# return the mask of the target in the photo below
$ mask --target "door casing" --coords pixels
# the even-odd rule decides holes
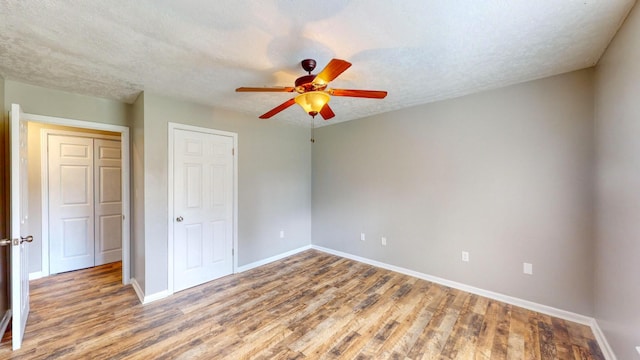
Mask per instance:
[[[122,283],[126,285],[130,283],[131,279],[130,238],[130,170],[130,163],[129,128],[125,126],[94,122],[82,120],[64,118],[25,113],[24,116],[27,121],[39,123],[102,131],[120,133],[122,161],[122,170],[121,174],[122,178],[122,213],[124,217],[122,227]],[[49,267],[42,267],[42,276],[49,276]],[[43,227],[45,222],[45,208],[43,205]]]

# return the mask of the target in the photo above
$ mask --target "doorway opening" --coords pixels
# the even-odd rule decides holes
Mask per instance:
[[[41,219],[42,270],[43,274],[54,274],[122,261],[122,197],[121,174],[121,149],[120,134],[108,132],[59,127],[30,123],[29,130],[31,141],[29,163],[33,174],[38,161],[40,165],[40,176],[30,176],[30,196],[37,207],[37,198],[41,197],[40,206]],[[39,134],[40,158],[35,154]],[[41,187],[41,193],[37,192],[37,187]]]
[[[114,231],[119,233],[120,246],[108,256],[108,262],[115,261],[122,261],[122,283],[126,285],[130,282],[130,197],[129,140],[129,127],[86,121],[31,114],[23,114],[29,125],[29,185],[32,195],[29,204],[30,225],[38,242],[34,242],[29,258],[30,262],[29,279],[36,279],[61,271],[50,271],[51,267],[50,256],[51,250],[49,234],[51,230],[49,216],[51,212],[55,213],[56,209],[50,209],[47,173],[48,160],[47,137],[52,134],[64,135],[65,133],[83,136],[90,138],[109,138],[111,148],[115,147],[120,156],[120,167],[115,174],[113,171],[110,175],[119,177],[119,191],[115,191],[120,198],[117,205],[117,211],[110,209],[109,223],[102,228],[91,226],[91,231],[96,230],[103,233],[107,230],[107,237],[115,238]],[[96,252],[98,258],[102,258],[103,253]],[[97,246],[104,248],[100,243],[96,242]],[[115,222],[116,216],[119,221]],[[96,210],[101,212],[102,208]],[[71,231],[75,230],[70,226]]]

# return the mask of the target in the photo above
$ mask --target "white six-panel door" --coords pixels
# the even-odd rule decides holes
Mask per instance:
[[[49,235],[50,269],[51,274],[94,266],[94,204],[93,139],[89,138],[49,135],[48,140],[49,161],[48,166],[49,175],[48,179],[49,191]]]
[[[233,178],[233,137],[180,129],[174,129],[173,160],[173,198],[174,210],[173,243],[174,291],[179,291],[233,273],[233,267]]]
[[[34,238],[28,234],[29,229],[28,222],[28,154],[27,141],[28,127],[22,111],[18,104],[12,104],[10,116],[10,163],[11,167],[10,192],[11,206],[10,210],[11,230],[11,270],[10,274],[11,280],[12,341],[13,350],[20,349],[26,326],[30,308],[29,299],[28,255],[28,245]]]
[[[120,141],[101,139],[94,139],[95,209],[95,266],[122,260],[122,253],[121,245],[122,241],[122,201],[121,166],[121,145]]]

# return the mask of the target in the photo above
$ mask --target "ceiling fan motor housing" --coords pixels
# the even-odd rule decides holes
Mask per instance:
[[[323,91],[327,86],[327,84],[317,83],[314,84],[313,82],[317,75],[309,74],[311,75],[306,75],[298,78],[295,82],[295,88],[298,93],[303,93],[311,91]]]

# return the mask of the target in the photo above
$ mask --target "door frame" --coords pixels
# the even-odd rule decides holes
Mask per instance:
[[[45,277],[50,275],[49,249],[49,191],[48,182],[49,178],[48,155],[48,135],[55,135],[79,137],[97,139],[117,140],[122,141],[121,137],[94,133],[78,132],[66,130],[46,128],[40,129],[40,149],[41,181],[41,226],[42,249],[41,264],[41,277]],[[124,247],[123,238],[120,245]],[[121,155],[121,165],[123,156]],[[122,257],[124,258],[124,249]],[[123,208],[125,206],[123,201]]]
[[[121,148],[122,186],[122,212],[123,216],[122,237],[122,283],[127,286],[131,281],[130,240],[131,215],[130,217],[130,161],[129,128],[125,126],[102,123],[73,119],[41,115],[25,113],[24,117],[26,121],[54,125],[58,125],[86,129],[120,133]],[[47,267],[45,276],[49,274],[49,269]],[[42,220],[44,225],[44,217]],[[44,275],[44,267],[42,270]]]
[[[233,188],[232,235],[233,266],[232,273],[237,273],[238,245],[237,229],[238,209],[238,135],[237,133],[177,123],[169,122],[168,127],[168,224],[168,295],[174,294],[174,238],[173,234],[174,230],[174,198],[173,194],[174,180],[174,130],[184,130],[231,137],[233,140],[233,169],[232,173],[233,175],[232,184]]]

